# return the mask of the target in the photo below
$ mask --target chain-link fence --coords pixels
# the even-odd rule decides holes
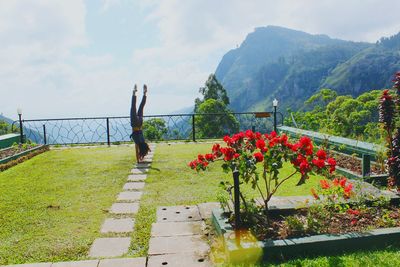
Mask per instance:
[[[271,132],[274,128],[274,121],[276,121],[276,125],[282,125],[283,121],[283,115],[277,111],[276,115],[272,112],[246,112],[244,113],[189,114],[156,115],[144,116],[143,130],[146,139],[150,141],[165,140],[191,140],[219,138],[227,134],[231,134],[249,129],[261,132]],[[103,117],[81,118],[43,119],[37,119],[16,121],[12,124],[15,126],[22,124],[23,133],[26,139],[41,144],[82,144],[105,143],[110,144],[130,141],[130,137],[132,130],[129,116],[124,116],[120,117]]]

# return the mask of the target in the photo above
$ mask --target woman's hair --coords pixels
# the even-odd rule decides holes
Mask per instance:
[[[139,154],[141,157],[145,157],[148,153],[150,150],[150,149],[147,143],[146,142],[142,142],[138,144],[139,148]]]

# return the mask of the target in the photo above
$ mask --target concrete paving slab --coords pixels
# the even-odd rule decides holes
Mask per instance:
[[[110,259],[106,259],[100,260],[98,267],[146,267],[146,259],[145,257],[141,257],[139,258],[126,258]]]
[[[150,162],[140,162],[142,163],[138,163],[134,166],[139,169],[145,168],[149,168],[151,165],[151,163]]]
[[[26,264],[10,265],[5,265],[8,267],[51,267],[52,263],[32,263],[30,264]]]
[[[197,221],[201,220],[199,210],[197,206],[162,206],[157,208],[157,222],[170,222],[191,221]]]
[[[131,171],[132,174],[145,174],[147,173],[149,169],[141,169],[133,168]]]
[[[143,192],[133,191],[125,191],[118,194],[117,201],[131,201],[129,202],[139,201],[141,199],[142,193]]]
[[[150,256],[148,260],[148,267],[174,266],[195,267],[203,267],[214,266],[210,262],[206,256],[198,255],[191,253],[180,253],[176,254],[166,254],[162,255]]]
[[[104,222],[101,229],[101,233],[128,233],[133,231],[134,227],[134,223],[133,219],[129,218],[113,219],[115,218],[109,218],[104,221]]]
[[[209,202],[207,203],[202,203],[197,205],[199,209],[200,215],[203,220],[210,219],[212,215],[212,211],[215,209],[220,209],[221,206],[219,202]]]
[[[97,238],[92,245],[89,252],[89,257],[118,257],[123,255],[127,253],[130,245],[131,238],[127,237],[115,237],[113,238]]]
[[[133,175],[129,175],[128,177],[128,181],[131,182],[138,182],[145,181],[147,179],[147,175],[145,174],[137,174]]]
[[[194,222],[169,222],[153,223],[152,226],[151,235],[152,237],[171,236],[178,236],[197,235],[201,235],[203,232],[204,227],[205,229],[205,223],[202,221],[196,221]]]
[[[129,182],[124,185],[123,190],[140,190],[144,188],[145,184],[144,182]]]
[[[200,255],[205,255],[209,252],[209,247],[206,241],[202,239],[202,236],[198,235],[196,236],[182,236],[160,237],[151,237],[150,240],[148,254],[151,255],[171,254],[182,253],[196,253]]]
[[[115,203],[111,206],[110,213],[113,214],[135,214],[138,212],[139,208],[139,203]]]
[[[97,267],[99,262],[99,260],[87,260],[85,261],[78,261],[60,262],[54,263],[50,266],[53,267]]]

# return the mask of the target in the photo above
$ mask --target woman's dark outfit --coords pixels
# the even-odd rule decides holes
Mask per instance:
[[[136,112],[136,100],[137,98],[135,94],[132,95],[132,100],[130,114],[130,120],[132,129],[132,133],[131,138],[134,140],[135,144],[144,143],[145,141],[142,130],[143,118],[143,112],[144,106],[146,102],[146,95],[143,95],[142,101],[141,101],[138,112]]]

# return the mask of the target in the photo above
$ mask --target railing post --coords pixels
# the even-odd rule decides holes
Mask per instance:
[[[240,197],[239,178],[239,172],[236,168],[233,172],[234,186],[234,204],[235,222],[235,227],[236,229],[240,229],[241,227],[240,208]]]
[[[365,177],[370,176],[371,172],[370,163],[371,158],[370,155],[366,154],[363,154],[362,157],[362,177]]]
[[[19,119],[20,133],[20,143],[22,144],[24,143],[23,132],[23,125],[22,118],[22,114],[17,114],[19,115]]]
[[[47,144],[46,131],[46,127],[44,123],[43,126],[43,134],[44,140],[43,138],[44,141],[45,146]]]
[[[278,107],[274,106],[274,131],[277,132],[277,108]]]
[[[109,119],[107,116],[106,121],[107,135],[107,143],[109,147],[110,145],[110,134],[109,123]]]
[[[196,142],[195,129],[195,114],[193,114],[192,117],[192,136],[193,142]]]

